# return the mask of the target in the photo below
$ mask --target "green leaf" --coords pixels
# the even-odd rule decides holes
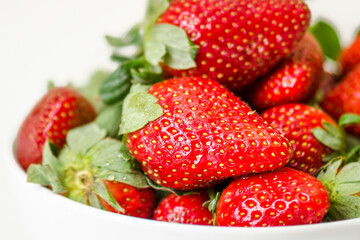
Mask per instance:
[[[315,138],[328,147],[336,151],[342,151],[343,147],[343,141],[340,139],[336,138],[330,133],[323,129],[319,127],[317,128],[312,129],[312,134],[313,134]]]
[[[116,70],[104,81],[99,90],[99,93],[100,97],[104,103],[109,104],[113,104],[120,101],[124,99],[124,98],[128,93],[131,86],[131,81],[130,83],[131,77],[127,62],[120,65],[117,70]]]
[[[346,140],[347,151],[349,151],[355,147],[359,145],[360,145],[360,139],[358,137],[347,133],[345,136],[346,137],[345,141]]]
[[[96,124],[101,128],[106,130],[107,131],[107,135],[114,138],[118,138],[119,128],[121,121],[122,110],[123,104],[124,103],[120,102],[113,105],[107,107],[103,109],[103,111],[99,114],[95,120]]]
[[[85,86],[78,88],[79,93],[82,95],[91,102],[97,112],[101,110],[104,106],[100,98],[99,93],[99,89],[105,80],[106,79],[110,76],[110,72],[102,70],[96,70],[91,76],[89,81]]]
[[[100,197],[104,200],[111,206],[116,210],[120,212],[121,213],[125,213],[125,210],[121,207],[110,193],[104,183],[99,179],[97,179],[96,181],[95,179],[94,187],[93,191]]]
[[[73,129],[69,131],[66,138],[68,146],[72,151],[75,154],[79,154],[80,156],[84,156],[89,149],[106,136],[106,131],[102,129],[100,129],[98,125],[94,123],[90,123]]]
[[[145,57],[148,62],[155,66],[162,62],[174,69],[187,69],[192,68],[197,66],[194,60],[194,52],[196,52],[198,47],[195,44],[191,43],[185,31],[182,29],[176,26],[168,24],[158,24],[154,25],[146,36],[145,43]]]
[[[346,159],[346,163],[355,162],[359,162],[360,160],[360,145],[358,145],[354,147],[347,153]]]
[[[176,194],[178,196],[190,195],[196,193],[198,193],[198,191],[184,191],[171,188],[165,187],[154,182],[153,180],[146,176],[146,179],[149,185],[150,186],[155,189],[159,191],[162,191]]]
[[[95,170],[95,175],[97,178],[120,182],[125,183],[138,188],[145,188],[149,187],[143,173],[134,169],[131,161],[128,161],[127,156],[123,156],[120,150],[123,146],[121,141],[108,138],[103,140],[90,149],[85,157],[86,158],[91,159],[91,165]]]
[[[327,20],[323,20],[319,19],[321,20],[317,20],[315,24],[309,28],[309,30],[315,37],[319,43],[322,49],[324,54],[329,58],[335,61],[338,60],[338,57],[341,50],[341,46],[339,38],[337,32],[333,26]]]
[[[360,115],[354,114],[348,113],[350,114],[345,114],[341,116],[339,120],[339,124],[340,126],[344,126],[354,124],[360,123]]]
[[[352,195],[360,192],[360,163],[358,162],[354,162],[346,165],[342,168],[340,172],[336,175],[334,189],[333,187],[332,192],[336,193],[336,195]]]
[[[48,165],[33,164],[31,165],[30,165],[27,171],[27,181],[30,182],[40,184],[44,186],[50,186],[52,187],[52,191],[56,193],[61,193],[65,192],[65,189],[61,183],[60,179],[56,171],[53,169]]]
[[[128,46],[133,45],[140,47],[142,46],[142,42],[141,25],[139,24],[137,24],[131,28],[126,34],[124,37],[114,37],[107,35],[105,37],[109,45],[113,46],[114,47],[124,47]]]
[[[104,209],[100,202],[100,200],[99,200],[97,195],[91,192],[88,195],[88,197],[89,205],[96,208],[100,209]]]
[[[119,54],[113,53],[110,57],[112,61],[113,61],[117,62],[121,64],[123,63],[131,60],[132,59],[127,56],[124,56]]]
[[[159,66],[154,66],[149,64],[145,64],[144,67],[136,69],[134,68],[130,70],[131,75],[133,80],[132,81],[133,83],[148,84],[152,84],[158,82],[162,80],[162,68]]]
[[[336,126],[328,122],[322,122],[322,124],[325,130],[329,133],[336,138],[341,139],[343,138],[343,135],[340,129]]]
[[[154,25],[156,21],[163,13],[169,6],[169,4],[171,0],[149,0],[148,3],[146,12],[145,23],[145,32],[149,31],[150,28]]]
[[[330,204],[330,208],[326,216],[327,218],[328,219],[332,221],[350,219],[360,217],[360,197],[358,196],[338,196],[334,198],[332,198]]]
[[[327,186],[332,183],[335,179],[336,174],[337,175],[339,167],[340,167],[343,161],[343,157],[339,157],[339,159],[337,159],[330,165],[320,174],[319,174],[317,178],[326,186]],[[333,187],[332,186],[327,187],[328,190]]]
[[[150,122],[155,120],[163,115],[163,110],[161,106],[157,103],[158,99],[154,96],[145,92],[141,91],[131,92],[125,99],[123,109],[122,119],[120,127],[120,134],[126,134],[140,129]]]
[[[43,152],[42,165],[47,165],[51,168],[55,170],[58,169],[59,165],[59,162],[54,152],[58,152],[59,150],[57,146],[51,143],[47,140],[46,141],[44,145]]]

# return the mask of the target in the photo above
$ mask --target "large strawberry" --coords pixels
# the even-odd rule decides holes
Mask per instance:
[[[360,65],[359,65],[352,70],[351,70],[339,84],[329,92],[326,95],[324,99],[321,103],[321,106],[332,116],[338,120],[342,114],[349,113],[360,114]],[[348,129],[353,133],[360,136],[360,123]]]
[[[262,78],[260,82],[256,82],[252,87],[249,94],[249,102],[251,106],[257,109],[263,109],[288,103],[299,102],[304,102],[310,100],[313,96],[321,80],[323,69],[323,56],[321,48],[314,37],[310,34],[305,34],[304,38],[299,43],[295,48],[291,57],[283,62],[268,74]]]
[[[24,121],[19,131],[17,138],[17,148],[16,153],[18,161],[25,170],[33,163],[41,163],[42,157],[42,149],[46,139],[60,147],[64,145],[67,132],[74,127],[84,124],[93,120],[96,115],[94,109],[88,101],[74,90],[67,87],[59,87],[51,90],[39,101]]]
[[[332,149],[326,146],[316,139],[312,132],[314,128],[323,128],[323,122],[327,122],[336,125],[336,123],[324,112],[313,107],[302,104],[287,104],[275,107],[274,107],[262,113],[261,116],[273,127],[285,136],[290,142],[292,146],[294,154],[292,159],[288,165],[299,170],[304,171],[308,173],[313,174],[324,164],[323,159],[326,155],[332,152]]]
[[[153,218],[154,220],[170,222],[183,223],[188,224],[207,225],[211,225],[213,216],[211,212],[204,205],[205,202],[209,200],[209,199],[205,192],[204,192],[180,196],[175,195],[174,193],[169,195],[160,202],[159,206],[155,209]]]
[[[321,222],[325,214],[329,208],[329,198],[325,188],[321,182],[309,174],[290,168],[287,167],[273,172],[244,177],[234,181],[224,190],[220,198],[216,211],[216,221],[219,226],[241,226],[245,227],[262,226],[278,226],[293,225],[317,223]]]
[[[214,79],[234,91],[250,83],[260,76],[266,73],[281,59],[289,55],[295,46],[305,33],[310,21],[310,13],[306,4],[300,0],[275,0],[271,1],[265,0],[223,0],[219,1],[205,0],[172,0],[168,9],[158,18],[158,23],[175,25],[185,30],[192,42],[200,47],[196,56],[196,67],[185,70],[168,69],[170,73],[177,77],[186,76],[193,76]]]
[[[155,84],[150,88],[149,93],[156,97],[153,101],[158,103],[163,108],[163,113],[158,119],[151,121],[144,127],[128,135],[127,144],[134,158],[138,159],[147,175],[157,183],[167,187],[185,190],[205,187],[230,177],[276,169],[284,166],[289,160],[291,156],[290,146],[285,138],[263,121],[264,120],[227,89],[214,81],[200,78],[188,77],[190,78],[173,79]],[[135,114],[130,120],[130,125],[142,117]],[[137,99],[143,99],[140,95]],[[127,115],[125,110],[123,116]]]
[[[138,170],[135,160],[128,158],[126,153],[122,151],[124,145],[118,140],[108,138],[104,138],[107,131],[100,129],[96,124],[92,123],[74,129],[69,131],[66,144],[57,155],[54,147],[51,143],[47,142],[45,144],[42,164],[31,164],[27,172],[28,181],[50,187],[53,191],[76,201],[102,209],[118,213],[145,218],[149,218],[152,216],[156,201],[155,190],[150,188],[142,172]]]
[[[340,56],[340,61],[342,68],[343,73],[345,74],[352,70],[357,65],[360,63],[360,35],[358,34],[350,45],[342,50],[342,52]]]

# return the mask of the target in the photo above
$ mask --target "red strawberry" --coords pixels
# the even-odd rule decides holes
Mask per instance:
[[[245,0],[241,1],[231,0],[214,1],[210,0],[173,0],[168,8],[159,19],[157,23],[169,23],[184,29],[192,41],[200,47],[196,59],[197,68],[182,70],[168,69],[170,73],[177,77],[190,76],[201,77],[216,80],[235,92],[245,85],[249,84],[259,76],[263,75],[281,59],[288,56],[305,32],[309,24],[310,14],[307,5],[300,0],[271,0]]]
[[[291,57],[283,62],[277,67],[261,79],[261,81],[254,84],[250,93],[250,97],[249,102],[251,106],[257,109],[263,109],[288,103],[297,102],[304,102],[310,100],[313,96],[320,82],[323,70],[323,56],[321,48],[314,37],[310,34],[306,34],[300,42],[295,48]]]
[[[360,114],[360,65],[351,70],[341,82],[325,96],[324,100],[321,102],[321,106],[332,116],[336,119],[339,119],[342,114],[349,113]],[[359,136],[360,136],[360,124],[357,124],[356,126],[349,128],[350,131]]]
[[[348,73],[350,71],[360,63],[360,35],[358,34],[351,44],[346,48],[344,49],[343,50],[340,57],[340,61],[342,68],[342,70],[344,74]]]
[[[336,123],[325,113],[319,110],[309,106],[301,104],[287,104],[280,106],[274,107],[262,113],[261,116],[274,128],[284,135],[290,142],[292,146],[294,154],[292,159],[288,165],[299,170],[312,174],[313,174],[324,164],[322,159],[333,150],[324,145],[316,139],[312,133],[312,130],[317,127],[323,127],[322,124],[323,121],[336,125]]]
[[[118,182],[109,181],[105,181],[105,185],[110,193],[118,203],[125,211],[124,215],[134,216],[144,218],[149,218],[153,215],[153,210],[156,200],[155,190],[151,188],[140,189],[124,183]],[[104,200],[100,198],[100,201],[103,207],[104,206],[106,210],[113,212],[120,213],[116,210]]]
[[[163,115],[143,128],[128,135],[127,144],[133,156],[142,163],[142,167],[148,176],[158,183],[166,187],[186,190],[205,187],[230,177],[276,169],[285,165],[291,157],[291,151],[288,143],[277,131],[273,130],[253,111],[232,93],[215,81],[189,77],[190,78],[173,79],[154,84],[148,92],[158,98],[158,103],[163,109]]]
[[[17,139],[17,158],[21,166],[22,166],[26,171],[30,164],[37,163],[41,163],[42,159],[42,149],[46,139],[48,139],[59,147],[64,146],[66,135],[69,129],[73,128],[91,121],[95,118],[96,114],[92,106],[86,99],[70,88],[64,87],[61,88],[55,88],[48,92],[36,105],[24,121],[19,131]]]
[[[187,224],[208,225],[212,225],[212,215],[210,211],[205,207],[203,205],[205,201],[209,200],[206,194],[202,193],[195,193],[195,194],[179,196],[172,194],[169,195],[161,201],[159,205],[154,212],[154,220],[169,222],[183,223]]]
[[[322,183],[312,176],[306,173],[286,167],[273,172],[244,177],[234,181],[224,190],[220,198],[216,211],[216,220],[218,225],[223,226],[278,226],[293,225],[317,223],[321,222],[325,214],[329,208],[329,198],[325,188]]]

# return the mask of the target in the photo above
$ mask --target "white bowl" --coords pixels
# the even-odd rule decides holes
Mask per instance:
[[[4,35],[0,38],[0,50],[1,82],[6,84],[6,88],[0,88],[1,108],[7,113],[2,116],[0,141],[2,150],[0,173],[0,188],[2,192],[0,199],[0,239],[124,239],[129,236],[133,239],[246,239],[256,240],[271,239],[289,239],[293,240],[316,239],[339,239],[356,240],[360,239],[360,219],[300,226],[264,228],[236,228],[173,224],[125,216],[95,209],[54,194],[45,188],[26,182],[26,176],[15,160],[12,150],[12,145],[18,128],[31,107],[45,90],[46,80],[55,76],[55,83],[62,84],[71,78],[83,82],[92,70],[98,67],[115,68],[107,61],[111,51],[106,45],[102,36],[107,33],[115,35],[122,32],[141,17],[145,0],[130,1],[120,0],[87,1],[83,0],[73,1],[69,0],[59,1],[38,0],[28,1],[15,0],[7,3],[0,9],[0,27]],[[338,1],[328,0],[309,1],[308,2],[314,17],[323,16],[332,20],[340,30],[342,43],[348,43],[354,35],[355,30],[360,24],[360,16],[357,12],[360,5],[359,1],[349,0]]]

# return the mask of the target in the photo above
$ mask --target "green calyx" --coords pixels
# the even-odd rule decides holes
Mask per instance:
[[[340,117],[339,121],[338,126],[332,124],[328,122],[322,122],[323,128],[319,127],[312,129],[312,133],[316,139],[326,146],[333,150],[334,152],[324,158],[324,161],[327,162],[338,156],[343,156],[346,163],[353,162],[358,160],[360,156],[360,150],[359,141],[355,138],[350,135],[345,134],[345,127],[355,124],[360,123],[360,116],[355,114],[345,114]]]
[[[61,193],[70,198],[79,202],[103,209],[100,203],[99,198],[104,200],[115,209],[120,212],[124,212],[123,208],[120,206],[109,192],[104,182],[106,180],[120,182],[128,184],[138,188],[145,188],[149,187],[144,175],[139,170],[135,160],[130,158],[123,143],[118,140],[110,138],[106,138],[106,131],[98,127],[97,123],[92,123],[70,130],[67,136],[67,145],[59,151],[51,143],[46,142],[43,152],[43,160],[42,164],[34,164],[30,166],[27,173],[28,181],[51,187],[54,192]]]
[[[324,185],[328,192],[330,200],[330,208],[325,218],[330,221],[339,220],[349,219],[353,218],[360,217],[360,162],[354,162],[343,165],[344,161],[343,157],[339,157],[332,160],[331,164],[327,168],[320,171],[317,177]]]

